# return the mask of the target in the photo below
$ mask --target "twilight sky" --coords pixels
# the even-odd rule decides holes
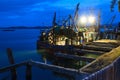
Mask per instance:
[[[66,19],[69,14],[74,15],[75,8],[77,3],[80,2],[79,10],[79,14],[81,15],[90,13],[91,11],[96,16],[100,8],[101,12],[101,23],[106,23],[115,13],[117,17],[114,22],[115,23],[117,23],[119,21],[120,16],[120,12],[118,12],[117,5],[115,7],[114,12],[110,12],[110,4],[111,0],[0,0],[0,27],[17,26],[33,26],[52,25],[52,21],[54,12],[56,11],[57,15],[57,22],[62,21],[60,20]]]

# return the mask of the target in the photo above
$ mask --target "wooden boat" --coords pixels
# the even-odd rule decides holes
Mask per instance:
[[[94,29],[91,28],[91,32],[84,27],[78,28],[77,22],[78,14],[79,2],[76,7],[75,15],[74,16],[74,21],[71,15],[69,15],[68,19],[63,22],[62,26],[58,25],[56,22],[56,13],[54,14],[53,21],[53,27],[49,30],[46,32],[42,32],[40,38],[39,36],[39,40],[37,42],[37,49],[46,49],[46,52],[52,53],[57,51],[58,53],[59,51],[63,53],[65,52],[66,53],[71,53],[73,54],[77,52],[80,53],[82,52],[74,48],[80,48],[78,49],[82,48],[81,45],[82,43],[83,45],[83,41],[86,42],[95,40],[92,38],[94,37],[95,39],[94,34],[94,33],[96,34]],[[69,25],[65,25],[68,21],[68,23],[71,22]],[[82,53],[83,51],[85,52],[87,51],[83,50]],[[92,37],[89,37],[90,36]],[[93,51],[92,52],[93,54]]]

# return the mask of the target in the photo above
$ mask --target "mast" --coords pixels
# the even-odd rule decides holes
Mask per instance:
[[[98,26],[97,30],[98,34],[97,33],[96,39],[100,39],[101,38],[100,27],[101,15],[101,11],[99,9],[98,14],[98,19],[97,28]]]
[[[52,30],[52,39],[53,43],[51,44],[56,44],[55,31],[55,26],[57,25],[56,20],[56,12],[54,12],[53,20],[52,25],[53,25]]]
[[[118,10],[120,13],[120,0],[118,2]]]
[[[100,27],[101,15],[101,11],[99,9],[98,16],[98,33],[100,33]]]
[[[113,9],[115,5],[117,2],[118,1],[118,10],[120,13],[120,0],[113,0],[111,2],[111,7],[110,5],[111,11],[111,12],[115,11]]]
[[[53,27],[56,25],[56,12],[54,12],[53,21],[52,23]]]
[[[117,1],[118,0],[112,0],[111,3],[110,8],[112,13],[114,10],[113,9]]]
[[[80,3],[78,3],[76,7],[74,18],[74,25],[76,30],[78,31],[77,24],[78,16],[78,12]]]

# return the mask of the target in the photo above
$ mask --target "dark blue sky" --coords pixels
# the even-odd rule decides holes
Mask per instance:
[[[106,23],[109,19],[110,18],[115,14],[117,14],[117,18],[115,19],[115,23],[119,21],[120,14],[117,9],[117,4],[115,7],[115,11],[111,13],[110,10],[110,4],[111,0],[0,0],[0,27],[15,26],[35,26],[48,25],[52,25],[52,21],[54,12],[56,11],[57,15],[57,21],[60,21],[65,18],[70,14],[74,15],[75,8],[77,3],[80,2],[79,11],[80,14],[85,14],[86,12],[90,12],[89,10],[90,8],[94,9],[93,14],[97,15],[96,14],[99,9],[101,9],[101,14],[102,16],[101,21],[102,23]]]

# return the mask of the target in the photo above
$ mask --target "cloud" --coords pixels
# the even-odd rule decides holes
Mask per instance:
[[[11,25],[15,24],[13,25],[40,25],[44,23],[44,24],[51,25],[54,12],[56,11],[57,13],[57,20],[62,20],[64,18],[68,18],[66,17],[70,14],[74,15],[75,8],[77,3],[80,2],[80,9],[79,11],[81,12],[87,8],[92,8],[97,9],[101,8],[103,10],[101,11],[106,11],[106,13],[109,9],[110,5],[110,0],[0,0],[0,18],[1,16],[0,21],[3,21],[1,22],[6,23],[6,20],[10,26],[11,23]],[[2,24],[0,24],[0,25],[4,25]]]
[[[11,11],[15,11],[13,10],[17,11],[15,10],[23,9],[24,8],[38,3],[49,2],[54,1],[55,2],[58,0],[0,0],[0,11],[6,12]]]
[[[15,19],[21,17],[18,15],[10,15],[12,16],[8,16],[8,18]]]

